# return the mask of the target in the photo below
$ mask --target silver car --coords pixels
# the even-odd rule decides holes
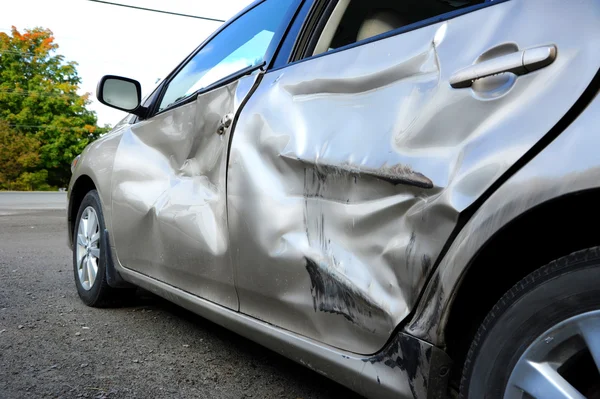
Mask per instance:
[[[108,306],[140,286],[298,362],[370,398],[563,398],[600,398],[600,246],[600,126],[600,0],[260,0],[245,9],[206,40],[143,101],[137,80],[106,75],[97,86],[100,102],[129,113],[111,132],[88,146],[74,162],[69,192],[68,221],[76,285],[80,298],[89,306]]]

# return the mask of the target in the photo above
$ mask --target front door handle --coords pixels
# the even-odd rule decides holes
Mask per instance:
[[[520,76],[545,67],[551,64],[555,61],[557,54],[557,49],[555,45],[546,46],[529,49],[491,59],[471,66],[461,70],[454,74],[450,79],[450,85],[454,88],[466,88],[471,87],[474,81],[480,79],[502,73],[510,72]]]
[[[231,126],[233,119],[233,114],[226,114],[221,120],[218,127],[217,132],[220,135],[224,134],[229,127]]]

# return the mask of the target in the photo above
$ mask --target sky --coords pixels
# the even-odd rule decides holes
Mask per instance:
[[[89,108],[97,113],[99,125],[109,124],[114,125],[127,115],[123,112],[113,109],[99,103],[95,97],[97,83],[102,76],[110,74],[133,78],[141,83],[144,96],[152,91],[158,80],[163,78],[201,43],[209,35],[222,24],[221,23],[132,9],[97,3],[86,0],[0,0],[0,32],[9,33],[12,25],[20,31],[38,26],[52,30],[59,48],[57,52],[65,57],[65,61],[76,61],[79,65],[77,69],[82,80],[80,94],[89,92],[93,101]],[[226,20],[248,5],[253,0],[107,0],[112,2]]]

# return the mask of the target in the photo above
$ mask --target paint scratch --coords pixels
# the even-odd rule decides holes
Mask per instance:
[[[314,310],[341,315],[349,321],[366,328],[367,321],[376,314],[381,318],[382,311],[378,305],[356,287],[344,276],[334,270],[334,268],[324,266],[306,257],[306,268],[310,276]]]

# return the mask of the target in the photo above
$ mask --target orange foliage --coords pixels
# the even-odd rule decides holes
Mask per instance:
[[[32,30],[28,30],[24,33],[20,33],[16,27],[12,26],[11,32],[12,34],[12,38],[4,33],[0,34],[0,39],[12,39],[14,44],[23,49],[23,46],[28,47],[34,44],[36,47],[30,50],[37,54],[42,55],[58,48],[58,46],[55,42],[52,30],[36,28]]]

